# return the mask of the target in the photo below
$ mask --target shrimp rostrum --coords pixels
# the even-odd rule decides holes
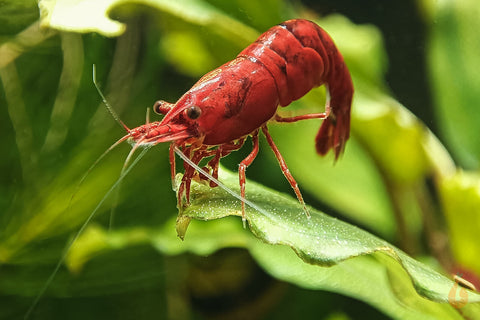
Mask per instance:
[[[343,58],[329,35],[321,28],[311,21],[296,19],[287,21],[271,28],[245,49],[233,60],[206,74],[174,104],[163,101],[157,101],[154,106],[154,111],[165,116],[162,120],[145,124],[133,129],[128,129],[128,134],[119,141],[128,139],[134,142],[134,147],[170,142],[170,159],[172,180],[176,174],[174,149],[180,149],[194,164],[198,165],[202,159],[211,158],[204,169],[214,177],[218,178],[219,159],[242,147],[247,137],[251,136],[254,150],[239,164],[239,179],[241,198],[245,199],[245,170],[254,160],[259,150],[258,134],[262,131],[268,143],[274,152],[283,173],[292,187],[307,216],[308,212],[297,184],[268,131],[267,126],[268,121],[291,122],[307,119],[324,119],[315,139],[316,152],[324,156],[329,150],[333,150],[336,160],[344,150],[350,129],[350,112],[353,93],[353,87],[351,77]],[[303,96],[313,88],[325,84],[327,91],[327,100],[324,112],[296,116],[286,118],[277,114],[278,105],[284,107]],[[185,171],[178,189],[178,206],[180,210],[190,202],[190,188],[192,179],[208,180],[191,165],[184,163]],[[245,203],[242,202],[242,216],[245,220]],[[217,183],[210,181],[210,186],[215,187]]]

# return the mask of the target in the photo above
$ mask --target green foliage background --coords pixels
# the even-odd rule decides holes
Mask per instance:
[[[335,319],[383,318],[412,319],[474,319],[480,317],[479,294],[468,292],[469,304],[458,310],[450,305],[448,295],[454,283],[447,279],[457,272],[474,283],[480,273],[478,234],[480,230],[480,198],[478,125],[480,113],[476,103],[480,97],[478,18],[480,7],[475,0],[434,2],[429,0],[407,2],[417,15],[408,19],[423,26],[424,38],[420,52],[425,60],[426,90],[431,93],[431,106],[419,104],[418,89],[398,99],[413,104],[404,106],[395,99],[395,83],[418,83],[409,72],[393,82],[388,71],[402,69],[393,63],[403,52],[391,53],[391,34],[385,49],[382,32],[372,24],[355,23],[334,11],[372,11],[382,7],[374,1],[365,1],[360,9],[356,2],[341,1],[333,6],[328,0],[319,2],[187,0],[33,1],[0,1],[0,131],[2,138],[0,198],[0,319],[23,318],[44,286],[67,246],[93,211],[95,215],[67,253],[55,277],[29,316],[33,319],[131,319],[236,317],[283,319],[297,317]],[[182,243],[175,234],[176,200],[171,185],[166,144],[151,149],[123,180],[116,204],[115,195],[103,198],[118,178],[129,147],[125,144],[111,152],[78,187],[78,183],[93,162],[115,141],[125,134],[104,108],[92,82],[92,64],[97,65],[97,79],[111,105],[130,128],[145,123],[145,112],[158,98],[173,102],[203,74],[232,58],[267,28],[290,18],[307,18],[315,21],[332,35],[352,73],[356,90],[352,119],[352,136],[344,156],[334,166],[331,155],[323,159],[315,155],[313,139],[320,124],[316,121],[269,126],[274,138],[312,208],[312,221],[306,221],[295,199],[280,192],[292,194],[264,140],[261,152],[248,171],[247,196],[263,209],[247,211],[249,227],[244,229],[238,216],[239,202],[221,190],[194,185],[192,205],[184,212],[183,221],[193,218]],[[323,108],[324,90],[318,88],[282,112],[305,113]],[[222,180],[233,189],[237,188],[236,165],[249,151],[247,146],[223,160]],[[117,210],[110,230],[108,213],[114,204]],[[415,34],[403,33],[396,36],[414,38]]]

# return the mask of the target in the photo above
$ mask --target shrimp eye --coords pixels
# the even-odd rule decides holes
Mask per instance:
[[[200,116],[202,111],[200,107],[196,106],[192,106],[187,109],[186,114],[188,117],[189,118],[193,120],[198,119]]]

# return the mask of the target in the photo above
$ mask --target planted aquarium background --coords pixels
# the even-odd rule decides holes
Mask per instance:
[[[478,36],[480,8],[476,0],[365,1],[91,0],[0,1],[0,319],[292,319],[480,319],[480,278],[480,143],[479,139],[480,107],[480,40]],[[177,101],[202,75],[232,59],[267,29],[288,19],[310,19],[331,34],[351,73],[355,89],[350,137],[345,152],[336,162],[332,153],[323,158],[315,153],[315,137],[322,120],[268,125],[271,134],[302,191],[312,217],[307,219],[263,135],[258,156],[247,170],[246,197],[255,207],[248,206],[245,228],[240,217],[241,202],[223,189],[192,182],[192,203],[179,214],[171,180],[168,142],[136,151],[125,166],[127,156],[133,147],[125,141],[96,162],[98,158],[127,132],[108,111],[93,83],[93,64],[97,84],[120,119],[131,129],[163,117],[151,112],[155,100]],[[320,87],[279,111],[284,117],[324,111],[326,88]],[[238,164],[252,151],[250,138],[242,149],[221,160],[220,180],[238,194]],[[183,164],[177,156],[177,176],[174,185],[181,179]]]

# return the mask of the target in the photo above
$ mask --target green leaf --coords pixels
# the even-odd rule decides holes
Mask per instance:
[[[379,254],[357,257],[327,268],[321,268],[317,266],[304,263],[295,257],[294,252],[286,247],[271,246],[259,243],[250,250],[258,263],[275,277],[311,290],[323,290],[337,292],[364,301],[396,319],[461,319],[453,308],[446,305],[433,302],[419,296],[412,286],[408,276],[395,260],[384,257]]]
[[[425,265],[414,260],[395,247],[380,239],[356,227],[328,216],[318,211],[310,209],[312,217],[308,219],[297,201],[267,189],[252,182],[247,182],[247,199],[260,207],[261,211],[251,208],[247,208],[247,220],[253,233],[265,243],[290,246],[302,260],[310,264],[324,267],[337,265],[342,266],[345,260],[353,259],[347,263],[355,264],[356,259],[351,258],[368,255],[380,256],[389,256],[387,260],[382,258],[376,262],[385,266],[399,278],[395,280],[396,286],[410,278],[416,291],[419,295],[436,302],[445,303],[449,301],[448,294],[454,283]],[[192,187],[192,204],[184,210],[183,215],[192,218],[206,220],[216,219],[232,215],[240,215],[240,203],[220,188],[211,189],[207,186],[194,183]],[[430,305],[426,310],[419,303],[416,311],[443,315],[448,318],[455,319],[458,314],[450,307],[444,304]],[[237,192],[238,176],[221,170],[220,178],[230,188]],[[358,289],[351,286],[352,276],[345,282],[343,290],[349,290],[353,296],[358,296],[352,292]],[[390,295],[396,291],[394,283],[387,291],[373,293],[379,297]],[[480,295],[469,291],[468,296],[469,302],[480,302]],[[283,264],[279,262],[284,274],[294,274]],[[363,258],[358,260],[360,265],[359,269],[369,270],[369,268],[361,265],[367,260]],[[359,285],[364,291],[375,290],[371,287]],[[398,273],[398,265],[406,272],[403,276]],[[351,273],[360,278],[366,276],[360,273]],[[298,281],[309,281],[304,277],[298,277]],[[330,279],[343,279],[339,274]],[[332,270],[328,268],[318,270]],[[401,291],[408,290],[402,287]],[[405,298],[410,295],[405,294]]]
[[[476,68],[480,63],[480,39],[477,35],[477,31],[480,27],[480,22],[478,18],[480,14],[480,7],[477,0],[469,0],[461,1],[450,0],[437,2],[435,6],[431,6],[429,14],[432,18],[428,20],[431,36],[428,59],[434,99],[437,105],[435,109],[439,123],[438,127],[441,131],[442,137],[446,141],[449,148],[463,165],[472,168],[479,168],[480,160],[480,145],[477,140],[480,115],[478,104],[480,96],[480,76]]]

